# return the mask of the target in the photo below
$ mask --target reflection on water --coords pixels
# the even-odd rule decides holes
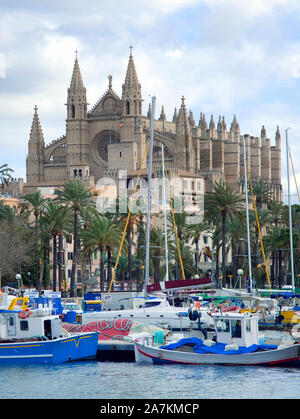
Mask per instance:
[[[30,398],[37,399],[56,398],[61,399],[65,398],[144,399],[177,399],[193,398],[198,399],[221,398],[299,398],[300,369],[284,368],[203,366],[154,365],[137,365],[133,363],[116,363],[91,361],[65,364],[54,366],[48,365],[26,366],[22,367],[6,366],[0,366],[0,385],[2,398]]]

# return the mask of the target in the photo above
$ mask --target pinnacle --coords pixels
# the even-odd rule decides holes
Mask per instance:
[[[32,124],[31,126],[30,137],[29,141],[34,142],[40,142],[44,143],[43,133],[41,127],[37,110],[38,110],[37,106],[35,104],[34,110],[34,114]]]
[[[79,66],[78,58],[76,57],[74,65],[72,77],[70,87],[71,90],[79,91],[78,90],[84,89],[84,87],[83,83]]]
[[[139,85],[138,79],[137,75],[133,58],[132,53],[132,51],[130,54],[125,81],[124,83],[127,88],[136,87],[140,86]]]

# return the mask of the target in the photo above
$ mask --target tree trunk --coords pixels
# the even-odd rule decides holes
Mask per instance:
[[[281,287],[282,283],[282,252],[283,251],[279,250],[279,260],[278,277],[278,286]]]
[[[227,215],[225,211],[224,210],[221,214],[222,220],[222,286],[225,286],[226,282],[226,232],[227,234],[226,227],[226,215]]]
[[[78,214],[76,210],[74,212],[74,224],[73,228],[74,232],[73,239],[73,256],[71,272],[70,295],[72,297],[76,297],[76,273],[77,253],[78,232]]]
[[[58,239],[58,243],[59,247],[58,248],[58,288],[60,292],[62,288],[62,255],[63,241],[62,234],[59,234]]]
[[[48,246],[44,246],[43,249],[43,283],[44,289],[47,289],[47,271],[48,259]]]
[[[195,262],[196,272],[198,275],[199,265],[198,261],[199,253],[199,243],[198,245],[199,239],[196,239],[195,244],[196,253],[195,254]]]
[[[39,293],[41,293],[41,285],[39,271],[39,263],[38,244],[38,216],[36,213],[35,218],[35,286]]]
[[[112,278],[112,274],[111,257],[111,249],[108,248],[107,251],[107,281],[109,285],[110,283]]]
[[[53,237],[53,282],[53,291],[56,291],[57,273],[57,237],[55,234]]]
[[[215,258],[216,262],[216,266],[215,277],[216,283],[218,287],[220,286],[219,281],[219,256],[220,246],[218,245],[217,244]]]
[[[104,290],[104,251],[103,247],[100,247],[99,245],[100,257],[100,289],[102,293]]]
[[[129,227],[128,228],[127,233],[128,251],[128,278],[129,288],[131,291],[132,281],[132,244],[131,231]]]

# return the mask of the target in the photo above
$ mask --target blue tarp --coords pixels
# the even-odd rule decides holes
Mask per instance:
[[[279,293],[271,294],[270,297],[271,298],[273,299],[282,297],[282,298],[286,299],[291,298],[300,298],[300,294],[296,294],[291,292],[282,292],[284,293]]]
[[[203,353],[220,354],[234,354],[249,353],[254,352],[260,350],[268,350],[277,349],[277,345],[253,345],[246,347],[240,346],[238,350],[225,351],[226,344],[217,342],[214,346],[208,346],[204,345],[202,340],[196,337],[191,338],[184,338],[175,343],[160,347],[162,349],[173,350],[181,347],[185,345],[193,345],[193,352],[198,353],[205,354]]]

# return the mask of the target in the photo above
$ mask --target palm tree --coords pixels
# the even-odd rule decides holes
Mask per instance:
[[[181,258],[183,266],[185,277],[188,278],[195,274],[195,270],[193,260],[192,253],[190,247],[186,242],[185,240],[179,240],[179,245]],[[180,269],[177,268],[180,264],[179,256],[178,251],[176,246],[175,245],[173,251],[171,250],[172,255],[174,259],[175,264],[173,266],[173,271],[175,274],[175,278],[182,279],[182,273]]]
[[[12,175],[11,174],[14,170],[10,168],[9,168],[7,164],[4,164],[0,166],[0,183],[2,188],[4,188],[4,186],[7,186],[9,182],[12,179]]]
[[[233,277],[235,281],[237,276],[237,271],[239,267],[240,254],[241,248],[241,240],[246,240],[247,238],[246,226],[245,213],[241,213],[242,219],[236,218],[231,219],[228,226],[229,234],[231,241],[232,250],[233,270]]]
[[[92,197],[95,196],[91,191],[91,189],[85,187],[80,180],[69,180],[64,186],[62,190],[56,190],[57,197],[57,201],[64,204],[68,207],[73,211],[73,256],[71,273],[70,296],[73,297],[75,296],[75,282],[76,270],[78,246],[78,216],[81,208],[88,205],[92,205]]]
[[[40,219],[41,223],[45,226],[48,231],[48,234],[52,237],[53,247],[53,282],[52,280],[53,291],[56,291],[57,283],[57,263],[58,259],[57,248],[57,238],[62,237],[68,214],[69,209],[66,207],[61,205],[56,202],[49,202],[46,207],[44,213]],[[59,275],[59,290],[61,290],[61,275]],[[59,270],[61,271],[61,266],[59,266]]]
[[[121,238],[121,231],[109,218],[97,213],[96,212],[93,218],[91,224],[88,225],[86,229],[81,232],[82,239],[84,248],[93,251],[100,250],[100,288],[103,292],[104,278],[104,253],[106,249],[110,251],[119,245]]]
[[[232,186],[227,183],[215,182],[212,187],[212,192],[207,193],[205,199],[205,206],[207,218],[211,219],[219,213],[221,214],[222,243],[222,267],[223,285],[225,284],[226,276],[226,250],[227,228],[227,217],[232,218],[235,216],[240,216],[240,211],[243,204],[244,200],[241,194],[233,189]]]
[[[199,250],[199,241],[203,232],[208,231],[209,227],[208,223],[206,221],[202,221],[202,222],[187,225],[186,229],[186,233],[188,237],[192,239],[192,243],[195,244],[195,262],[196,272],[198,273]]]
[[[261,181],[257,181],[259,182],[253,182],[252,184],[253,194],[255,197],[255,201],[257,208],[257,209],[261,209],[263,206],[263,204],[267,204],[269,201],[271,197],[271,193],[269,185]],[[249,187],[249,193],[251,196],[251,190]]]
[[[39,274],[39,263],[38,240],[38,230],[39,218],[43,211],[48,200],[42,196],[40,191],[38,191],[28,194],[22,197],[23,203],[27,207],[32,210],[35,218],[35,225],[34,229],[35,233],[35,281],[36,287],[39,292],[41,291],[41,286]]]

